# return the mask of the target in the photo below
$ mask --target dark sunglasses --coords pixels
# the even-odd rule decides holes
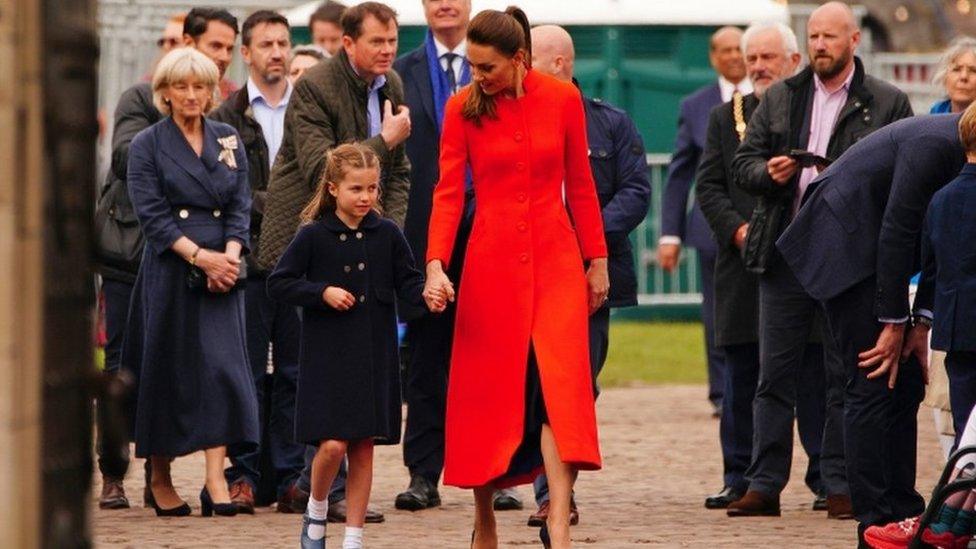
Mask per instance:
[[[179,40],[175,38],[159,38],[156,43],[159,48],[163,48],[164,46],[175,47],[179,42]]]

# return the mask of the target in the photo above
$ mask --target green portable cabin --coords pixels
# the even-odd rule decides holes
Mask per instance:
[[[698,316],[700,300],[697,264],[693,253],[683,252],[681,268],[674,274],[662,273],[654,261],[659,224],[660,200],[677,126],[678,106],[681,99],[692,91],[716,80],[708,61],[709,36],[721,25],[745,26],[756,21],[790,22],[786,6],[774,0],[582,0],[472,0],[473,13],[486,9],[503,9],[514,3],[523,8],[532,24],[557,24],[565,27],[573,37],[576,50],[575,74],[585,94],[603,99],[626,110],[633,118],[645,141],[653,190],[651,209],[645,224],[633,233],[642,313],[672,318]],[[400,55],[421,45],[427,30],[421,0],[393,0],[385,2],[397,10],[400,27]],[[313,1],[284,12],[292,25],[295,43],[310,43],[308,19],[321,2]]]

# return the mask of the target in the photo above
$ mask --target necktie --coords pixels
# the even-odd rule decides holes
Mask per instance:
[[[448,52],[441,56],[447,63],[447,67],[445,71],[452,96],[457,90],[457,77],[454,70],[453,61],[458,57],[458,54]]]

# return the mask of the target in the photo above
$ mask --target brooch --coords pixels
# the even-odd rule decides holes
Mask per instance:
[[[221,145],[222,149],[218,156],[218,161],[224,162],[230,169],[237,169],[237,166],[234,152],[238,147],[237,135],[229,135],[227,136],[218,138],[218,143]]]

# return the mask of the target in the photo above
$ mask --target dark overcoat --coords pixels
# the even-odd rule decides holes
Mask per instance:
[[[138,385],[134,428],[137,456],[179,456],[207,448],[226,445],[232,455],[252,449],[258,440],[256,399],[245,344],[244,295],[239,290],[221,294],[190,288],[186,285],[187,262],[169,248],[183,235],[202,247],[222,251],[229,240],[237,240],[248,250],[250,194],[247,176],[247,160],[242,146],[235,151],[236,170],[217,159],[222,148],[217,139],[237,135],[231,126],[204,119],[204,149],[198,158],[172,119],[168,117],[139,133],[130,144],[127,174],[128,191],[147,242],[135,284],[120,364],[133,373]]]
[[[395,297],[421,306],[424,278],[415,267],[413,257],[404,236],[395,224],[373,212],[367,214],[357,229],[348,228],[332,211],[313,223],[303,226],[281,257],[268,280],[268,290],[272,298],[303,308],[296,418],[296,441],[314,445],[324,439],[347,440],[373,438],[379,444],[399,443],[401,428],[401,406]],[[322,293],[329,285],[344,289],[355,295],[356,303],[349,311],[338,311],[324,302]]]
[[[731,165],[740,141],[733,114],[733,103],[729,102],[715,108],[710,114],[707,140],[696,178],[696,195],[702,211],[716,237],[718,250],[715,268],[715,298],[714,302],[715,343],[718,347],[758,342],[759,308],[758,275],[747,271],[741,256],[741,250],[734,244],[734,236],[740,226],[748,222],[756,205],[756,199],[733,183]],[[743,120],[748,121],[759,102],[754,94],[743,96]]]

